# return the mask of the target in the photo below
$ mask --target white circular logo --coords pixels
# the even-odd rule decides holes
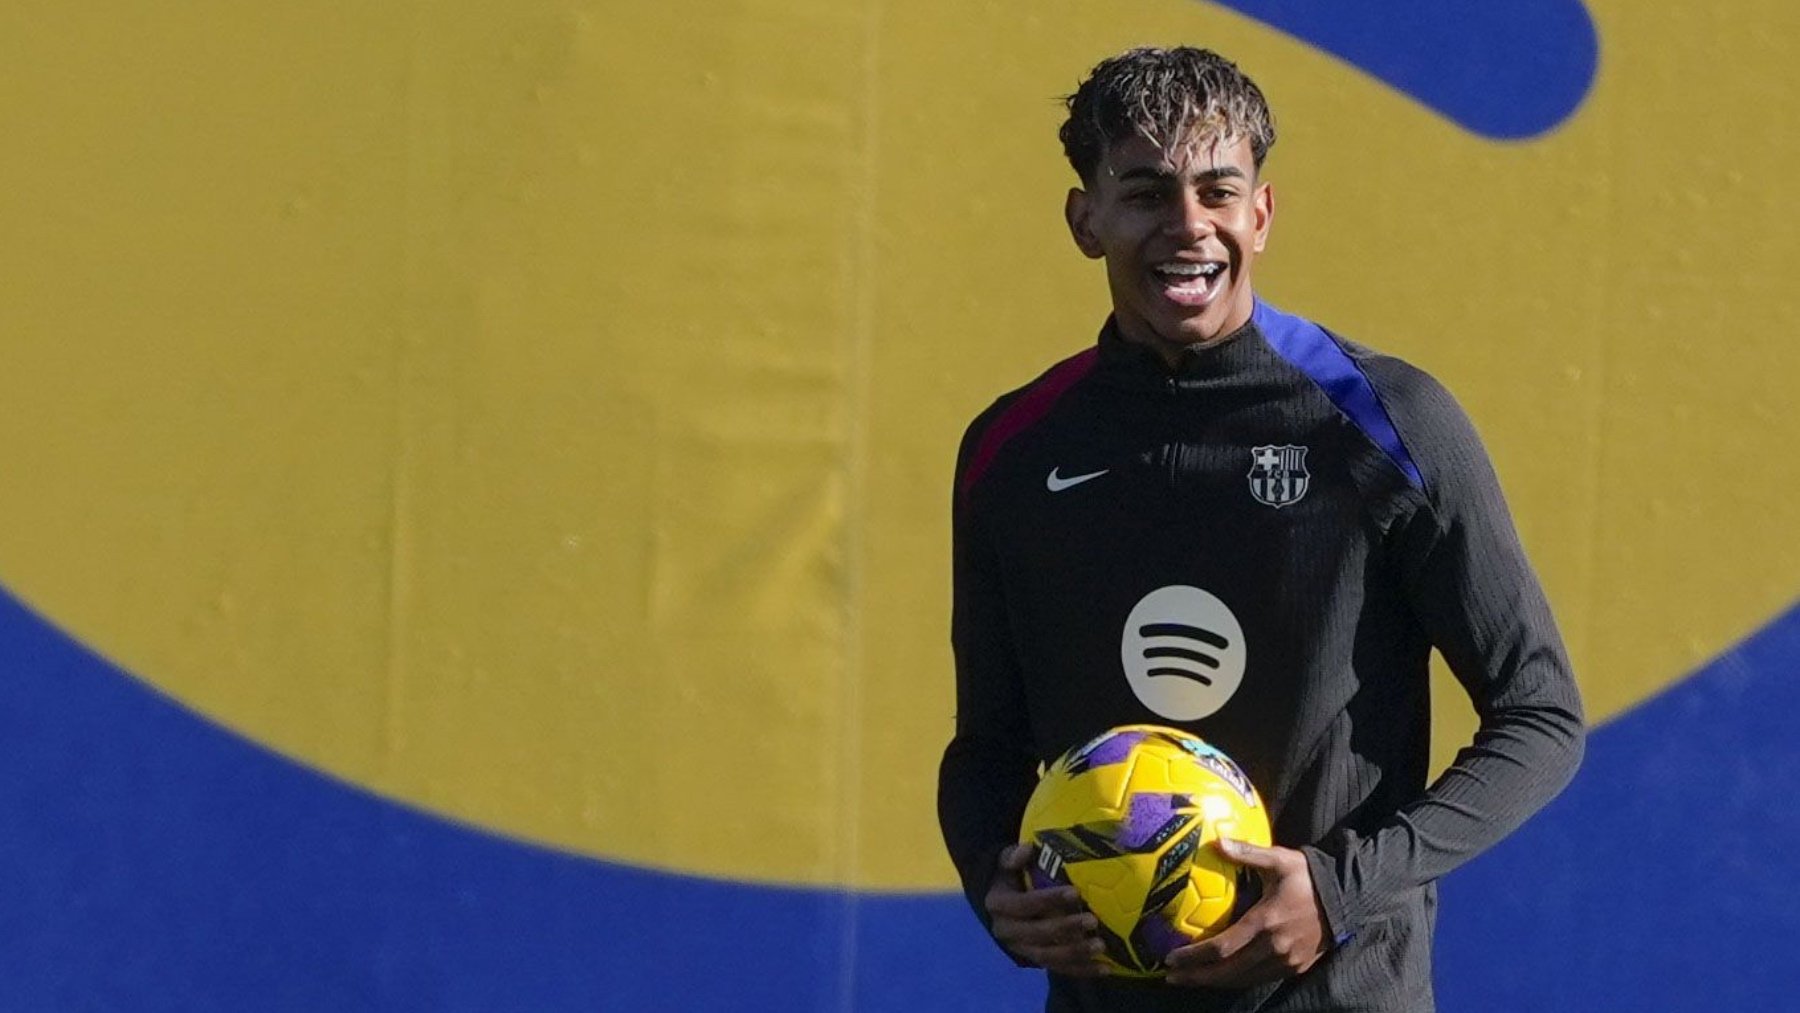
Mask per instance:
[[[1242,680],[1247,658],[1241,626],[1229,608],[1217,596],[1193,586],[1171,585],[1150,592],[1130,611],[1121,640],[1121,661],[1131,688],[1146,707],[1168,720],[1194,721],[1217,712],[1235,693]]]

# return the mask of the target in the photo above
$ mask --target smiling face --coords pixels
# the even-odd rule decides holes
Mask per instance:
[[[1139,135],[1109,145],[1089,187],[1070,191],[1065,210],[1072,235],[1084,255],[1104,261],[1117,325],[1125,338],[1152,348],[1173,364],[1185,348],[1229,335],[1249,320],[1253,308],[1252,265],[1265,246],[1274,208],[1270,185],[1259,181],[1250,141],[1213,134],[1167,149]]]

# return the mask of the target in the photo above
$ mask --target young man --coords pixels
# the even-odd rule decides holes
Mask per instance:
[[[1070,99],[1060,138],[1080,181],[1064,209],[1076,246],[1104,264],[1113,310],[1094,345],[998,400],[970,425],[959,454],[954,511],[956,731],[941,764],[938,812],[948,847],[976,912],[1014,961],[1050,970],[1049,1010],[1432,1010],[1430,947],[1438,877],[1498,840],[1561,789],[1578,765],[1584,739],[1579,697],[1543,594],[1523,554],[1486,455],[1462,411],[1431,377],[1257,300],[1252,269],[1269,236],[1275,201],[1259,171],[1275,134],[1262,93],[1234,65],[1209,51],[1137,49],[1101,63]],[[1174,951],[1166,981],[1145,983],[1100,974],[1095,921],[1070,890],[1022,891],[1020,873],[1032,856],[1013,841],[1040,764],[1111,726],[1135,723],[1182,725],[1240,762],[1271,806],[1275,848],[1225,842],[1220,850],[1263,877],[1262,897],[1224,934]],[[1429,787],[1428,653],[1442,652],[1480,714],[1479,733]],[[1149,661],[1147,642],[1175,628],[1206,631],[1192,679]]]

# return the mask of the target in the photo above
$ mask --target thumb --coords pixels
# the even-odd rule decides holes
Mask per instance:
[[[1019,843],[1008,847],[1000,853],[999,862],[1002,868],[1012,872],[1018,872],[1023,870],[1029,865],[1033,851],[1033,845],[1026,843]]]
[[[1274,849],[1260,846],[1232,838],[1221,836],[1214,841],[1215,848],[1226,858],[1240,865],[1259,870],[1276,870],[1280,864],[1280,856]]]

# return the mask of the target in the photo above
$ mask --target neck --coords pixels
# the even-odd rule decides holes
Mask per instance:
[[[1118,333],[1125,340],[1154,352],[1171,369],[1178,367],[1183,356],[1190,352],[1202,352],[1229,342],[1237,337],[1248,325],[1252,316],[1250,311],[1234,315],[1216,334],[1191,342],[1164,336],[1140,320],[1127,320],[1115,314],[1115,320]]]

